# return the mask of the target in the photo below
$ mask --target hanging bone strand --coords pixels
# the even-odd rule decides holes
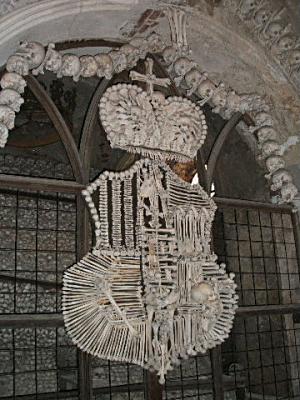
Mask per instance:
[[[160,78],[156,77],[153,73],[153,59],[151,58],[147,58],[145,62],[146,72],[146,74],[144,75],[135,71],[131,71],[130,74],[130,78],[134,81],[146,82],[147,92],[150,97],[151,96],[153,95],[154,87],[154,85],[165,87],[168,87],[171,83],[170,79],[168,78]]]
[[[171,41],[173,46],[177,48],[178,51],[183,53],[188,51],[188,46],[186,30],[186,13],[182,10],[178,8],[174,7],[168,7],[166,13],[168,18],[171,36]]]
[[[121,200],[122,202],[121,191],[121,181],[118,179],[114,179],[112,182],[112,246],[117,250],[121,250],[122,244],[122,220],[121,222],[122,207]]]

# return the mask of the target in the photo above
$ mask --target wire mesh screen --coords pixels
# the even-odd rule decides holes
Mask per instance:
[[[292,314],[286,314],[282,315],[270,315],[246,317],[247,318],[237,317],[233,331],[229,339],[222,345],[222,349],[224,372],[235,384],[235,397],[232,399],[257,399],[272,400],[278,399],[282,400],[299,399],[300,393],[299,387],[300,383],[299,377],[300,345],[300,328],[294,325]]]
[[[299,286],[299,274],[291,215],[288,213],[270,212],[255,210],[225,208],[219,210],[214,228],[215,250],[220,260],[226,262],[228,270],[236,274],[236,282],[239,288],[240,306],[282,304],[289,304],[297,302],[296,291]]]
[[[62,328],[28,328],[0,329],[0,399],[12,399],[16,398],[25,399],[40,399],[38,398],[56,399],[60,398],[67,399],[78,399],[78,371],[77,350]]]
[[[76,261],[76,225],[77,213],[75,196],[63,194],[10,190],[2,190],[0,194],[0,315],[53,314],[61,312],[61,283],[63,271]],[[271,212],[238,208],[219,207],[214,227],[214,250],[227,265],[229,271],[235,272],[241,307],[283,305],[292,305],[298,301],[299,275],[293,226],[290,212]],[[231,336],[222,346],[222,376],[225,399],[232,400],[246,399],[281,400],[297,399],[300,395],[299,385],[300,325],[295,322],[292,312],[280,315],[257,315],[253,311],[246,315],[239,312]],[[79,365],[77,348],[73,345],[62,327],[44,328],[0,328],[0,399],[79,399]],[[143,369],[134,365],[91,358],[91,374],[90,378],[94,400],[149,400],[149,376]],[[168,374],[162,392],[163,400],[214,400],[214,370],[209,353],[184,360]]]
[[[227,265],[228,270],[235,273],[240,300],[240,306],[264,306],[296,303],[299,285],[299,274],[293,227],[290,212],[269,212],[261,210],[255,210],[224,208],[219,210],[214,231],[216,252]],[[300,397],[299,384],[300,326],[294,323],[293,314],[273,315],[255,315],[254,311],[251,316],[237,317],[231,336],[222,346],[223,376],[234,382],[235,389],[230,398],[237,399],[295,399]],[[225,394],[229,394],[225,386]]]
[[[163,394],[163,399],[167,400],[184,399],[191,399],[195,400],[202,399],[212,399],[213,394],[212,385],[212,370],[210,357],[209,353],[197,356],[186,360],[182,360],[181,364],[172,371],[168,373],[166,380],[164,393]]]
[[[0,193],[0,272],[1,276],[0,291],[0,313],[52,313],[61,311],[61,285],[62,275],[65,268],[75,262],[76,256],[76,204],[73,196],[55,194],[44,194],[40,192],[5,191]]]
[[[62,275],[65,268],[75,262],[76,256],[76,205],[74,196],[49,193],[9,190],[2,190],[0,196],[0,314],[55,313],[61,311],[61,289]],[[0,398],[22,398],[26,399],[49,398],[60,398],[63,391],[63,398],[78,398],[78,371],[77,348],[72,345],[63,328],[16,328],[14,329],[0,329]]]
[[[93,385],[95,400],[113,400],[117,399],[121,400],[142,400],[147,399],[146,389],[147,385],[146,386],[147,375],[146,371],[140,367],[132,364],[116,362],[112,362],[107,360],[102,360],[98,358],[92,358],[93,374]]]

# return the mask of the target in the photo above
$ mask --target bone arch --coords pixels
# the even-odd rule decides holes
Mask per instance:
[[[164,60],[170,74],[178,88],[187,95],[193,91],[202,106],[208,102],[212,107],[214,112],[218,113],[224,118],[229,119],[236,112],[247,113],[255,124],[251,127],[251,131],[258,139],[258,145],[261,149],[266,140],[276,140],[277,136],[272,117],[269,113],[269,106],[257,95],[239,95],[234,91],[226,88],[223,82],[217,85],[210,80],[207,75],[190,59],[188,54],[183,54],[174,46],[167,46],[156,32],[145,38],[134,38],[128,43],[131,47],[122,49],[124,44],[108,53],[102,53],[110,55],[113,63],[102,66],[102,71],[97,71],[98,77],[106,77],[133,67],[140,59],[144,59],[147,53],[160,55]],[[18,51],[8,59],[7,68],[9,73],[18,73],[21,79],[31,71],[35,74],[43,73],[44,68],[56,73],[58,77],[71,76],[76,82],[81,77],[80,64],[80,58],[75,55],[62,55],[56,51],[53,44],[49,45],[46,52],[41,44],[33,42],[21,46],[21,53]],[[271,187],[277,187],[277,195],[272,198],[279,203],[291,202],[297,193],[297,189],[291,181],[284,180],[281,187],[274,186],[272,176],[279,168],[284,170],[284,160],[274,163],[271,155],[265,159],[268,173],[265,177],[271,181]],[[0,131],[2,135],[1,145],[4,146],[8,128],[12,130],[14,110],[7,105],[1,105],[0,120]],[[200,73],[200,80],[196,90],[191,90],[189,70],[196,68]],[[164,55],[171,47],[175,56],[171,60]],[[261,130],[270,132],[262,138],[260,134]],[[50,63],[53,53],[57,58],[54,63]],[[42,64],[36,65],[36,60],[43,59]],[[187,87],[185,79],[186,74],[189,78]],[[85,69],[87,61],[85,57]],[[7,80],[5,85],[7,89]]]

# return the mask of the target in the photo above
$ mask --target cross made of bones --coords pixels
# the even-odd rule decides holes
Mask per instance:
[[[145,82],[147,87],[147,91],[148,95],[152,96],[154,89],[154,85],[165,87],[168,87],[171,83],[170,79],[168,78],[160,78],[156,77],[153,73],[153,61],[151,58],[147,58],[145,62],[146,70],[146,74],[144,75],[135,71],[131,71],[129,75],[131,79],[136,81]]]

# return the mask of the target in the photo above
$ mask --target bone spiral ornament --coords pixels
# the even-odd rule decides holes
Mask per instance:
[[[166,97],[162,92],[155,90],[155,86],[168,86],[171,81],[154,76],[151,59],[146,59],[146,75],[131,71],[130,78],[135,81],[146,83],[146,92],[134,84],[117,84],[107,89],[99,104],[100,118],[112,147],[120,148],[147,156],[136,162],[130,169],[120,172],[104,172],[83,191],[95,225],[96,244],[91,252],[65,272],[63,291],[63,311],[66,328],[75,343],[83,350],[102,358],[133,363],[156,371],[162,384],[168,371],[183,358],[205,351],[219,344],[227,338],[232,327],[237,302],[236,287],[233,274],[227,275],[223,264],[218,265],[210,247],[211,227],[216,209],[214,202],[199,185],[192,185],[181,180],[166,164],[167,160],[192,160],[204,141],[207,129],[204,115],[200,108],[187,99],[180,97]],[[98,198],[98,205],[93,201]]]

